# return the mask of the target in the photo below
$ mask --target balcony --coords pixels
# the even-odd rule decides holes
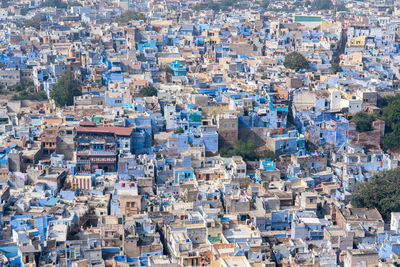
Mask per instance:
[[[107,151],[101,150],[97,151],[89,150],[77,150],[77,154],[93,155],[96,156],[94,155],[99,155],[116,156],[117,154],[117,152],[115,151]]]
[[[92,163],[112,163],[116,162],[116,158],[94,158],[89,161]]]
[[[103,143],[105,142],[112,143],[116,142],[116,139],[112,137],[104,137],[86,136],[78,136],[74,138],[74,141],[79,142],[83,142],[87,143],[92,142],[98,142]]]
[[[88,164],[91,162],[88,160],[77,160],[77,164],[79,165],[83,165]]]

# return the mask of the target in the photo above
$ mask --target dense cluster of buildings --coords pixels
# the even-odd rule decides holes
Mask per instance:
[[[351,206],[351,196],[357,184],[366,181],[376,173],[398,167],[398,155],[385,153],[380,146],[385,130],[385,121],[373,120],[370,132],[359,132],[350,120],[357,112],[379,113],[378,101],[383,95],[396,95],[400,82],[400,10],[397,1],[372,0],[360,1],[333,1],[334,6],[344,6],[346,11],[331,10],[313,11],[294,1],[271,1],[269,9],[261,8],[262,1],[239,1],[227,12],[196,8],[206,2],[197,0],[149,0],[33,1],[3,1],[0,10],[0,174],[0,266],[70,266],[74,267],[139,266],[159,267],[186,266],[240,267],[307,266],[397,266],[400,255],[400,213],[394,213],[385,221],[377,209],[355,208]],[[82,94],[74,97],[74,105],[58,107],[50,96],[60,78],[68,71],[77,81]],[[12,100],[7,90],[28,84],[37,92],[45,92],[50,99],[46,101]],[[220,154],[239,142],[256,145],[256,158],[250,160],[239,155],[228,156]],[[285,55],[293,51],[301,53],[309,62],[309,68],[297,72],[284,67]],[[120,19],[130,14],[137,16],[141,12],[147,19]],[[146,97],[142,91],[155,88],[157,93]]]

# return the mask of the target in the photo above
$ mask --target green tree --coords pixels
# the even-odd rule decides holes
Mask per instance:
[[[238,0],[222,0],[221,3],[221,10],[224,11],[229,11],[236,3],[237,5]]]
[[[259,155],[260,158],[265,158],[274,159],[279,161],[279,157],[276,157],[275,153],[274,152],[270,150],[267,150],[262,153],[260,154]]]
[[[377,105],[379,108],[383,108],[387,106],[390,103],[398,99],[400,99],[400,94],[396,94],[398,95],[388,96],[384,96],[378,95],[377,104]]]
[[[397,147],[400,143],[400,136],[398,135],[394,132],[388,132],[390,133],[385,133],[381,141],[382,143],[381,145],[384,150],[388,150]]]
[[[143,96],[151,97],[152,96],[156,96],[157,94],[157,89],[155,87],[151,86],[145,86],[147,87],[142,87],[139,92]]]
[[[26,27],[32,27],[38,30],[40,29],[41,23],[41,17],[40,15],[36,15],[30,19],[27,20],[25,24]]]
[[[400,123],[400,99],[394,99],[396,100],[390,102],[387,106],[383,108],[382,113],[383,117],[392,131],[397,130],[398,126]]]
[[[394,148],[400,145],[400,97],[397,96],[386,99],[387,105],[382,108],[382,114],[381,118],[385,121],[386,130],[385,128],[385,134],[382,139],[382,145],[385,150]]]
[[[123,24],[125,24],[133,20],[146,20],[147,18],[143,13],[137,12],[130,10],[123,13],[115,18],[116,22]]]
[[[13,90],[17,91],[18,92],[24,91],[25,90],[24,86],[20,83],[18,83],[18,84],[14,86]]]
[[[174,130],[174,134],[177,134],[184,133],[184,131],[182,127],[179,127]]]
[[[297,52],[291,52],[285,56],[284,65],[286,68],[296,70],[294,71],[298,71],[301,69],[307,69],[309,68],[309,64],[306,58],[301,54]]]
[[[82,6],[82,4],[78,2],[70,2],[69,4],[68,2],[68,7],[73,7],[77,6],[78,7]]]
[[[386,221],[390,219],[391,212],[400,212],[400,190],[397,189],[400,188],[400,168],[398,168],[393,170],[382,172],[374,176],[367,182],[363,183],[359,183],[356,187],[355,191],[353,192],[351,202],[354,207],[361,208],[377,208],[378,210]]]
[[[19,95],[14,95],[12,99],[15,100],[27,100],[42,101],[47,100],[47,95],[44,91],[36,92],[30,93],[32,92],[24,91],[23,91],[18,94]]]
[[[269,7],[270,3],[270,1],[268,0],[261,0],[259,3],[262,8],[267,9]]]
[[[68,6],[68,5],[60,0],[45,0],[47,1],[43,2],[42,6],[45,7],[50,7],[63,8],[67,8]]]
[[[356,130],[359,132],[365,132],[370,131],[372,130],[372,126],[371,124],[375,119],[376,118],[372,115],[365,112],[359,112],[355,114],[351,120],[352,123],[353,121],[356,125]]]
[[[398,93],[397,95],[382,97],[378,94],[377,106],[382,109],[379,118],[385,121],[385,134],[381,140],[382,142],[381,144],[383,149],[385,150],[397,148],[400,144],[400,96]]]
[[[71,72],[67,71],[64,75],[59,78],[56,84],[53,88],[50,95],[53,100],[55,101],[56,105],[60,107],[63,106],[68,106],[73,105],[74,97],[74,96],[78,96],[82,94],[77,81],[73,76]]]
[[[292,4],[296,7],[304,7],[304,3],[301,1],[296,1]]]
[[[334,8],[334,6],[331,0],[314,0],[312,5],[314,10],[330,10]]]
[[[340,65],[339,64],[339,63],[332,61],[330,62],[333,73],[335,73],[335,74],[339,72],[342,72],[343,71]]]
[[[345,4],[339,4],[338,6],[337,4],[336,10],[339,11],[348,11],[348,9]]]
[[[169,74],[172,74],[172,76],[174,72],[173,71],[171,67],[167,65],[164,69],[165,72]]]
[[[216,12],[220,11],[222,7],[220,6],[222,5],[212,0],[210,0],[204,3],[201,3],[197,5],[196,5],[192,8],[196,11],[198,11],[210,9]]]
[[[240,140],[239,140],[234,144],[233,148],[225,147],[220,148],[220,155],[223,157],[241,156],[242,157],[244,161],[252,161],[257,160],[261,158],[275,158],[275,154],[271,151],[265,151],[262,153],[256,153],[257,145],[254,140],[250,139],[246,141]]]

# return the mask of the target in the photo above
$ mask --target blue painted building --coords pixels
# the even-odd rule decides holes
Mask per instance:
[[[186,66],[183,65],[180,60],[175,60],[169,65],[172,70],[174,75],[177,76],[186,76],[187,71]]]
[[[178,168],[174,170],[174,177],[175,183],[180,184],[178,183],[183,182],[187,180],[194,180],[195,178],[194,170],[191,168]]]

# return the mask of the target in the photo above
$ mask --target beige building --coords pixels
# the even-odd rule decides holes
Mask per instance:
[[[230,114],[222,114],[224,115],[219,115],[217,118],[217,126],[218,130],[219,138],[220,141],[231,142],[236,142],[238,139],[238,118],[236,115]]]
[[[350,249],[352,250],[348,250],[346,255],[344,258],[344,267],[353,267],[357,266],[364,267],[373,267],[378,266],[379,262],[378,256],[378,252],[374,249]]]
[[[124,230],[122,222],[122,218],[119,218],[115,216],[104,216],[102,219],[102,223],[100,229],[102,243],[102,247],[121,247],[122,249],[124,242]]]
[[[92,180],[91,182],[92,176],[88,175],[74,175],[72,176],[68,176],[67,180],[67,184],[69,184],[72,190],[80,189],[81,190],[91,190],[92,188]]]
[[[20,83],[21,79],[20,74],[20,70],[12,69],[0,69],[0,85],[2,86],[9,87],[14,86],[19,83]]]

